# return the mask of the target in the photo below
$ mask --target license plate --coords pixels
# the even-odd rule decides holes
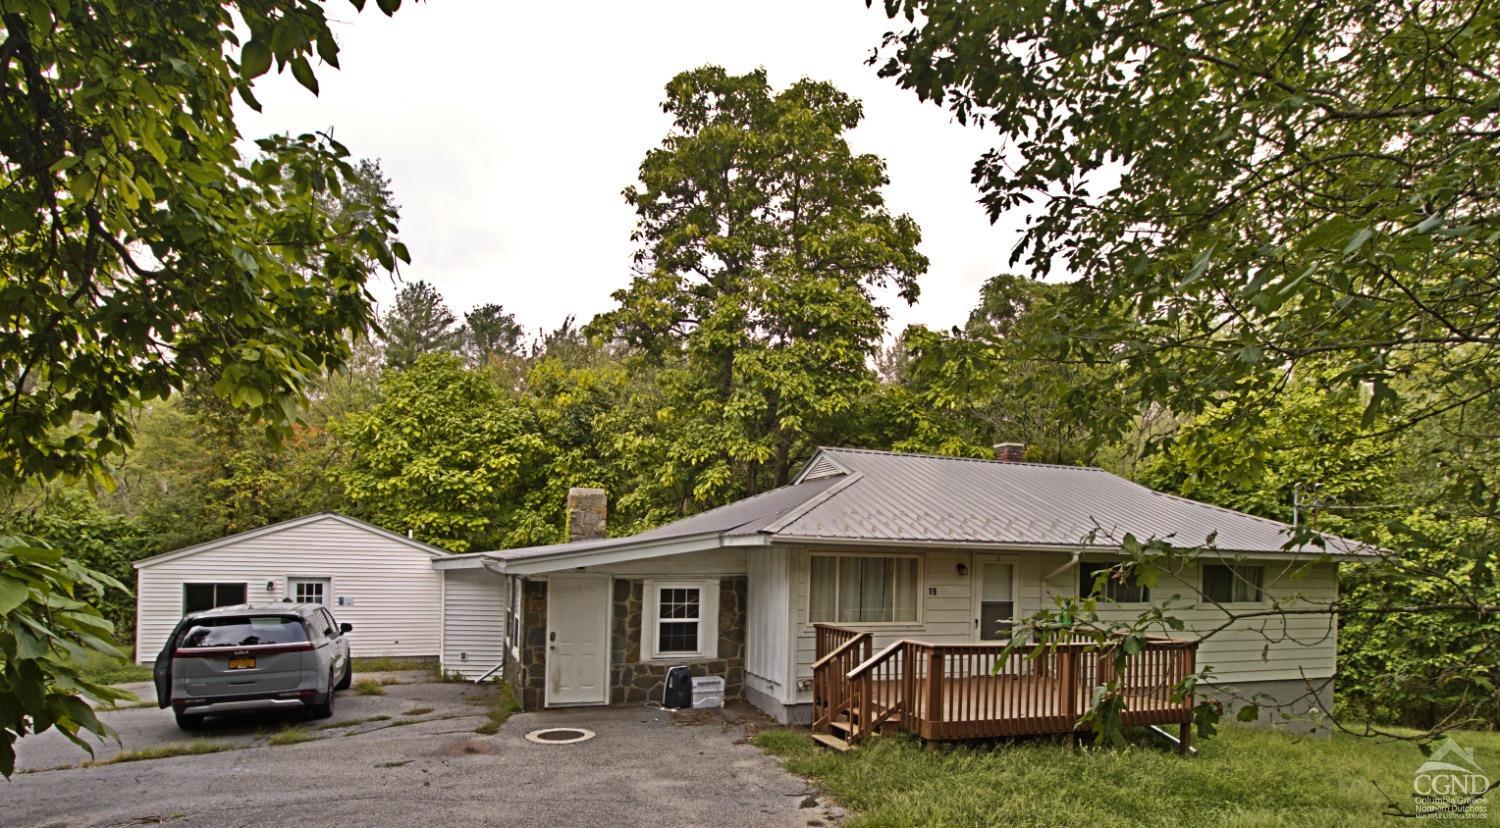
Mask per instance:
[[[233,657],[229,659],[228,666],[230,670],[247,669],[253,669],[255,666],[255,659],[252,657]]]

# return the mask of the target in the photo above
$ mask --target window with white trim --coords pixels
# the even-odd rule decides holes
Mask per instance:
[[[1206,600],[1215,603],[1258,603],[1262,601],[1264,567],[1256,565],[1242,565],[1204,564],[1202,568],[1202,591]]]
[[[183,613],[186,614],[220,607],[247,603],[247,584],[243,582],[232,582],[228,583],[183,583]]]
[[[645,585],[643,626],[641,643],[642,657],[649,660],[674,660],[716,657],[717,643],[718,581],[647,581]]]
[[[856,554],[812,554],[811,559],[809,593],[809,623],[914,623],[918,621],[919,582],[920,574],[919,559],[913,556],[887,556]]]

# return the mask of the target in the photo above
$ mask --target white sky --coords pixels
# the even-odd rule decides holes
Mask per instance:
[[[613,305],[610,294],[630,280],[632,211],[621,198],[646,151],[660,142],[669,124],[659,105],[665,83],[679,71],[712,62],[737,73],[764,65],[776,89],[804,76],[830,81],[865,104],[866,119],[850,138],[854,150],[882,156],[889,165],[888,206],[913,216],[923,231],[922,249],[932,262],[914,308],[889,295],[893,334],[915,322],[946,328],[964,320],[984,279],[1002,270],[1023,218],[1009,215],[991,227],[969,179],[970,166],[994,137],[956,124],[947,112],[880,78],[864,61],[891,24],[859,0],[542,3],[517,4],[478,0],[438,0],[404,7],[392,18],[332,2],[342,69],[320,68],[321,96],[306,93],[288,74],[264,76],[255,90],[265,112],[241,111],[240,125],[245,137],[328,128],[359,157],[379,158],[401,206],[401,235],[414,257],[402,278],[427,280],[441,289],[456,314],[487,301],[502,304],[530,329],[554,327],[572,313],[582,322]],[[394,292],[389,279],[371,286],[383,305]]]

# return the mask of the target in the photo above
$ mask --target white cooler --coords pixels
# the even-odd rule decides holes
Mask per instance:
[[[724,706],[725,680],[722,676],[692,677],[692,709],[701,709],[720,708]]]

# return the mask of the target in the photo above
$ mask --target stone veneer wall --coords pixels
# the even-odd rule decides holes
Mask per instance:
[[[614,581],[611,629],[611,683],[610,700],[612,704],[662,701],[667,671],[674,666],[687,665],[694,676],[716,675],[726,679],[726,699],[741,697],[743,693],[747,594],[747,577],[727,577],[720,580],[717,658],[699,661],[662,663],[641,661],[641,651],[644,593],[644,580],[619,578]]]
[[[519,658],[506,651],[506,679],[515,690],[523,709],[528,711],[541,709],[545,705],[547,582],[523,580],[521,608],[520,630],[521,644]]]

